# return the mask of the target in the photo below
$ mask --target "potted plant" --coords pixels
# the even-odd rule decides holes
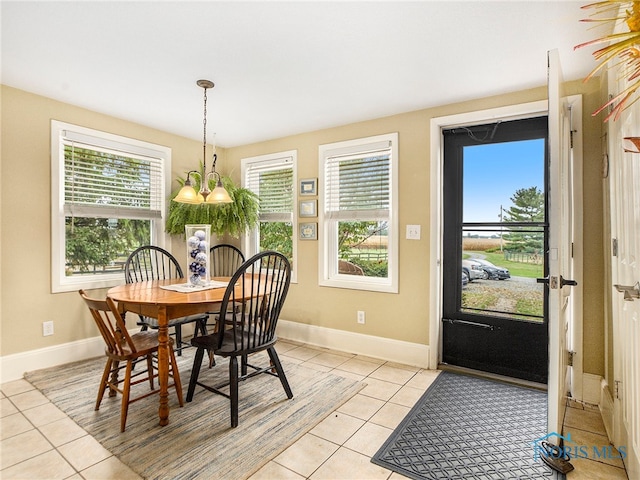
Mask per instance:
[[[169,211],[165,229],[168,234],[185,235],[185,224],[211,224],[211,233],[219,237],[226,234],[236,238],[257,225],[259,218],[259,200],[257,195],[250,190],[236,185],[230,177],[226,176],[221,178],[223,185],[233,200],[233,203],[214,205],[205,203],[198,205],[187,204],[170,201]],[[200,188],[198,176],[194,177],[196,191]],[[185,178],[177,178],[181,188],[184,184]],[[172,201],[178,193],[179,188],[171,194]]]

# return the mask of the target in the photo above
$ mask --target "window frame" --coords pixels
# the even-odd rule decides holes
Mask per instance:
[[[252,165],[261,164],[272,164],[273,166],[291,164],[292,172],[292,208],[291,212],[292,230],[292,249],[293,263],[291,273],[291,283],[297,283],[298,251],[298,218],[296,209],[297,201],[297,150],[285,151],[245,158],[241,159],[241,183],[244,188],[250,188],[247,184],[247,176]],[[258,253],[259,243],[259,226],[244,234],[242,243],[246,259]]]
[[[159,202],[160,218],[151,219],[151,243],[163,248],[167,242],[164,226],[167,213],[167,194],[171,189],[171,148],[147,142],[51,119],[51,287],[52,293],[75,291],[79,289],[90,289],[107,288],[123,283],[124,279],[122,272],[110,274],[71,276],[65,276],[66,252],[65,221],[66,216],[65,207],[65,135],[80,139],[85,138],[87,144],[90,140],[98,148],[104,148],[130,155],[144,154],[160,159],[162,177],[160,184]],[[142,218],[134,213],[130,216],[115,213],[113,218]]]
[[[399,163],[398,150],[398,132],[385,134],[321,145],[319,145],[319,185],[322,190],[319,199],[318,237],[319,241],[319,286],[382,292],[387,293],[398,293],[398,266],[399,262],[398,249],[399,238],[398,201],[398,167]],[[327,160],[332,157],[364,153],[379,149],[382,144],[387,144],[390,151],[389,183],[388,238],[388,272],[386,278],[369,277],[341,274],[337,272],[338,258],[337,242],[329,238],[336,235],[337,223],[343,219],[332,218],[327,213],[327,202],[326,196],[328,179],[326,169]],[[378,213],[370,216],[360,216],[351,220],[380,220]]]

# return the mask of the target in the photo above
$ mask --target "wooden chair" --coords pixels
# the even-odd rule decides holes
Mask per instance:
[[[211,277],[231,277],[245,261],[244,255],[241,250],[234,246],[229,244],[219,244],[210,247],[210,265]],[[213,353],[209,351],[209,368],[215,365],[215,361]],[[208,312],[209,316],[219,315],[219,310]],[[207,327],[211,327],[215,328],[215,324],[207,324]]]
[[[242,252],[235,246],[228,244],[218,244],[210,248],[210,269],[212,277],[231,277],[245,261],[245,258]]]
[[[95,411],[99,410],[106,389],[109,388],[109,396],[122,395],[121,412],[121,432],[125,431],[128,409],[130,404],[154,394],[159,393],[159,388],[154,388],[154,380],[158,375],[152,361],[152,355],[158,351],[158,344],[157,332],[142,331],[130,336],[126,328],[125,322],[112,299],[108,297],[104,300],[90,298],[81,289],[79,293],[87,305],[106,344],[105,352],[107,360],[100,383],[96,402]],[[168,386],[175,388],[180,406],[184,404],[180,377],[173,349],[169,348],[169,355],[170,364],[169,375],[174,381]],[[131,399],[131,387],[147,381],[151,390]],[[135,363],[146,358],[146,369],[133,373]],[[119,379],[119,371],[125,369],[124,379]],[[120,362],[127,362],[121,367]]]
[[[124,270],[126,283],[133,283],[143,281],[179,278],[184,278],[182,270],[177,260],[168,251],[156,246],[146,245],[138,248],[131,253],[126,261]],[[208,320],[208,314],[203,315],[191,315],[171,320],[168,327],[174,327],[175,343],[179,357],[182,353],[183,345],[191,345],[182,341],[182,324],[195,323],[195,335],[207,333],[206,325]],[[158,329],[157,319],[140,315],[138,325],[141,325],[143,331],[149,328]]]
[[[292,399],[293,395],[275,349],[277,340],[276,331],[277,322],[290,285],[291,269],[287,258],[282,254],[271,251],[264,251],[246,260],[233,276],[224,294],[218,318],[218,327],[214,333],[192,338],[191,344],[197,348],[194,360],[187,396],[187,403],[193,400],[196,384],[209,391],[226,397],[230,400],[231,414],[231,427],[238,426],[238,387],[240,382],[262,373],[278,376],[288,398]],[[211,386],[199,381],[200,370],[205,351],[212,351],[217,355],[229,358],[229,380],[219,385]],[[266,350],[271,364],[262,368],[248,363],[249,355]],[[229,394],[220,390],[229,385]],[[241,360],[240,375],[238,371],[238,356]],[[252,371],[247,374],[249,366]],[[251,300],[246,299],[251,294]]]

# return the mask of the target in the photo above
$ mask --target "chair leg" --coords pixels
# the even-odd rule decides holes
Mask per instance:
[[[209,362],[208,367],[211,368],[216,365],[215,358],[213,350],[209,350],[208,352]]]
[[[170,373],[172,375],[175,389],[177,394],[180,407],[183,407],[184,403],[181,381],[179,371],[176,360],[174,352],[171,347],[169,350],[169,357],[171,370]]]
[[[127,361],[126,370],[123,388],[121,410],[121,432],[124,432],[127,418],[129,404],[130,394],[131,372],[132,374],[133,361]]]
[[[195,336],[197,336],[199,331],[201,336],[205,336],[208,334],[206,324],[207,326],[207,324],[206,320],[202,319],[196,322]]]
[[[237,357],[231,356],[229,359],[229,373],[230,379],[229,390],[231,409],[231,427],[234,428],[238,426],[238,370]]]
[[[181,325],[175,325],[175,332],[177,347],[178,352],[178,356],[182,356],[182,338]]]
[[[108,380],[112,365],[113,361],[108,357],[103,374],[101,380],[96,402],[95,408],[96,412],[98,410],[104,395],[106,389],[108,384]]]
[[[247,371],[248,371],[247,367],[248,361],[248,356],[246,355],[242,355],[241,358],[241,376],[243,377],[247,375]]]
[[[152,359],[152,355],[150,354],[149,353],[146,357],[148,378],[149,376],[150,389],[153,390],[154,388],[154,375]]]
[[[284,371],[274,347],[269,347],[267,350],[272,364],[275,368],[279,378],[286,393],[288,398],[290,399],[294,396],[285,375]]]
[[[109,397],[113,397],[117,396],[117,392],[116,388],[111,386],[112,385],[117,386],[119,382],[118,380],[119,368],[119,361],[112,361],[111,369],[113,373],[112,372],[111,379],[111,384],[109,387]]]
[[[188,389],[186,401],[191,402],[193,398],[194,393],[200,370],[202,361],[204,354],[205,349],[202,347],[198,347],[195,355]]]

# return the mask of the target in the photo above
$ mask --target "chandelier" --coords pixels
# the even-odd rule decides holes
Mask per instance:
[[[187,177],[182,188],[173,200],[180,203],[195,204],[217,204],[232,203],[233,201],[224,187],[219,174],[215,169],[217,158],[214,145],[212,160],[212,167],[210,172],[206,173],[206,154],[207,136],[206,132],[207,118],[207,89],[214,87],[214,83],[209,80],[198,80],[196,84],[204,90],[203,140],[203,160],[202,171],[194,170],[187,172]],[[200,178],[200,189],[198,193],[193,186],[190,178],[191,174],[196,175]],[[215,178],[216,185],[212,192],[209,189],[209,179]]]

